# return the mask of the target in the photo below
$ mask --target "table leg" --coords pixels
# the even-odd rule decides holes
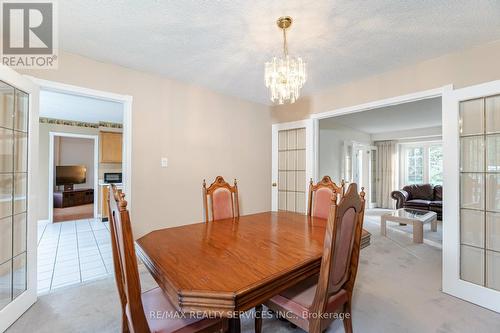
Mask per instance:
[[[437,232],[437,218],[435,218],[431,223],[431,231],[436,232]]]
[[[241,333],[241,325],[240,318],[238,317],[234,318],[229,318],[229,333]]]
[[[381,228],[380,232],[382,236],[386,236],[386,219],[383,215],[381,218]]]
[[[423,243],[423,223],[420,223],[415,221],[414,223],[413,221],[413,242],[416,243]]]

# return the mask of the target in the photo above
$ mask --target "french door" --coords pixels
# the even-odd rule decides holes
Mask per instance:
[[[36,300],[36,248],[37,240],[35,183],[38,159],[38,102],[39,90],[35,84],[6,66],[0,65],[0,332],[4,331],[28,309]]]
[[[301,213],[306,213],[307,207],[308,187],[309,181],[313,176],[312,168],[313,164],[313,120],[304,120],[295,122],[275,124],[272,127],[272,208],[273,211],[283,210]]]
[[[443,163],[444,173],[443,188],[444,192],[443,231],[443,291],[463,299],[500,313],[500,80],[487,83],[446,92],[443,96]]]

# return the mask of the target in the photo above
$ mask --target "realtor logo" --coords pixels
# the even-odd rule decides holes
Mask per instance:
[[[56,28],[55,2],[50,0],[42,1],[21,1],[5,0],[1,2],[2,34],[2,64],[16,68],[57,68]]]

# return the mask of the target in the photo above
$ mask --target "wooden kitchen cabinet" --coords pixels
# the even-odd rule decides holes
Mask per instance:
[[[100,132],[100,163],[122,163],[122,133],[112,132],[106,132],[102,131],[104,132]]]

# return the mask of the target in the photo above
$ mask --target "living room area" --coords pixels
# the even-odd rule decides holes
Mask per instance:
[[[366,189],[367,197],[367,208],[365,214],[365,222],[373,235],[380,235],[413,252],[422,243],[432,246],[440,253],[436,257],[439,262],[443,239],[442,235],[443,159],[442,132],[442,97],[434,97],[405,102],[319,119],[319,133],[318,176],[328,175],[338,181],[343,180],[347,183],[356,182]]]

